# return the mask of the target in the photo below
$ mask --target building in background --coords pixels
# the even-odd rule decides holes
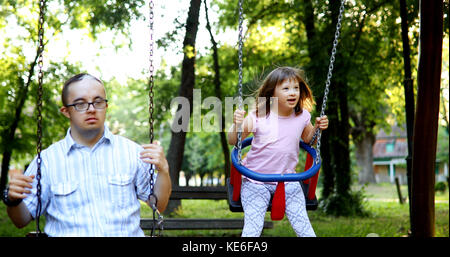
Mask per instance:
[[[373,164],[376,182],[378,183],[385,182],[395,183],[395,177],[398,177],[401,184],[407,184],[407,171],[406,166],[407,148],[408,150],[406,129],[394,126],[388,135],[383,129],[376,136],[376,140],[373,149],[373,155],[374,159]],[[448,173],[448,163],[439,161],[441,160],[436,160],[435,172],[436,176],[436,182],[441,181],[447,181]]]

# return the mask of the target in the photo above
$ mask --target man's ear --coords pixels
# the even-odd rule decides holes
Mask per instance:
[[[70,114],[68,109],[69,108],[64,106],[60,108],[60,112],[65,116],[70,119]]]

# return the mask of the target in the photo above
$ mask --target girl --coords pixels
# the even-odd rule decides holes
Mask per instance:
[[[251,148],[246,157],[242,160],[242,164],[253,171],[268,174],[279,174],[296,173],[295,168],[298,162],[300,137],[306,143],[310,142],[317,128],[323,130],[328,127],[328,120],[326,116],[317,118],[314,127],[310,121],[311,115],[307,109],[311,110],[314,104],[313,95],[300,70],[289,67],[281,67],[271,71],[257,92],[258,100],[255,111],[250,112],[244,119],[245,111],[237,109],[234,113],[233,123],[228,134],[228,140],[229,144],[235,145],[237,141],[237,134],[238,128],[242,129],[242,141],[252,132],[254,136]],[[271,195],[276,189],[276,182],[263,183],[244,177],[241,188],[241,199],[244,212],[244,225],[242,237],[260,236],[263,228],[265,213],[270,202]],[[286,214],[297,236],[315,237],[314,232],[307,215],[304,196],[301,186],[298,182],[287,182],[285,186],[286,202]]]

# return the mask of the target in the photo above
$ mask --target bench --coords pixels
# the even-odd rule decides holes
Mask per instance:
[[[227,190],[225,186],[203,186],[205,187],[191,186],[184,187],[178,186],[173,186],[170,198],[171,200],[192,199],[204,199],[223,200],[227,200]]]
[[[163,226],[164,230],[191,230],[224,229],[242,229],[244,225],[243,219],[219,219],[181,218],[165,218]],[[188,186],[186,187],[174,186],[169,200],[195,199],[224,200],[228,198],[226,186],[212,186],[198,187]],[[143,230],[149,230],[153,229],[153,219],[149,218],[142,218],[140,225]],[[270,221],[264,221],[264,228],[273,228],[273,223]]]
[[[242,229],[244,225],[243,219],[211,219],[189,218],[168,218],[164,219],[163,228],[165,230],[197,230],[220,229]],[[149,218],[142,218],[140,225],[143,230],[151,230],[153,227],[153,219]],[[273,228],[273,223],[269,221],[264,221],[264,228]]]

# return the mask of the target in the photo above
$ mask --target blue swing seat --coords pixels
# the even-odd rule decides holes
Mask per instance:
[[[267,182],[296,181],[301,182],[315,176],[320,169],[321,163],[321,159],[316,164],[316,158],[317,154],[315,149],[302,141],[300,141],[300,147],[310,154],[314,161],[309,169],[301,173],[283,174],[262,174],[251,170],[242,165],[239,164],[238,159],[238,150],[235,146],[232,151],[231,156],[232,164],[239,173],[251,179],[263,182]],[[233,187],[229,177],[226,182],[227,186],[228,199],[229,207],[232,212],[241,212],[243,211],[240,197],[238,201],[233,201]],[[316,210],[318,205],[317,197],[310,199],[307,197],[310,184],[300,183],[302,187],[305,197],[307,210]],[[242,141],[242,149],[251,145],[253,137],[249,137]],[[269,212],[271,208],[271,203],[268,208]]]

